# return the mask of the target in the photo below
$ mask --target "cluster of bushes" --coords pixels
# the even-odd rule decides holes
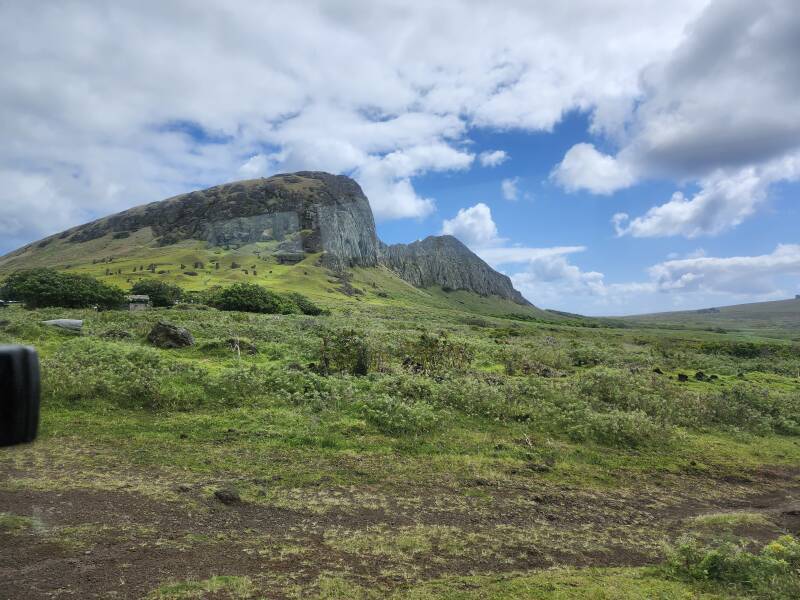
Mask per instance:
[[[18,271],[7,277],[0,288],[0,298],[21,301],[29,308],[54,307],[79,308],[97,307],[103,309],[119,309],[124,303],[126,294],[119,288],[108,285],[92,277],[65,273],[45,268]],[[191,294],[191,298],[222,310],[275,314],[295,314],[318,315],[328,312],[300,293],[279,294],[254,284],[240,283],[225,287],[215,287],[204,292]],[[130,291],[134,295],[148,295],[154,307],[171,307],[190,296],[178,286],[154,279],[146,279],[134,283]]]
[[[724,542],[715,546],[706,546],[688,538],[681,539],[676,546],[669,550],[665,569],[668,575],[687,581],[733,586],[750,597],[790,600],[800,597],[800,541],[787,534],[766,545],[757,553],[749,552],[744,546],[731,542]]]
[[[239,283],[226,287],[215,287],[201,294],[204,303],[221,310],[273,314],[297,314],[316,315],[327,314],[325,310],[315,304],[311,300],[299,293],[281,294],[274,292],[256,284]]]
[[[101,309],[116,309],[124,302],[125,294],[121,289],[103,283],[92,277],[61,272],[45,268],[27,270],[18,271],[7,277],[0,288],[0,297],[9,300],[21,301],[29,308],[51,307],[86,308],[96,306]]]
[[[170,307],[184,299],[184,291],[178,286],[154,279],[146,279],[136,282],[131,288],[131,294],[149,296],[151,304],[156,307]]]

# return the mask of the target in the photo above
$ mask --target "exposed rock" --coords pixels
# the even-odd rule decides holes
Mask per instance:
[[[688,375],[687,375],[683,373],[679,373],[677,376],[678,381],[681,382],[688,382],[689,378]]]
[[[194,339],[191,333],[187,329],[168,323],[159,321],[152,329],[147,336],[148,341],[159,348],[178,348],[190,346],[194,345]]]
[[[468,290],[484,296],[493,295],[525,305],[529,304],[519,292],[514,289],[510,279],[494,270],[452,235],[430,237],[410,244],[397,244],[389,246],[382,246],[381,262],[411,284],[420,287],[440,286],[454,290]]]
[[[228,487],[219,489],[214,492],[214,496],[221,502],[226,505],[230,505],[242,502],[238,491],[232,487]]]
[[[411,244],[384,245],[377,239],[373,215],[368,200],[357,183],[348,177],[319,172],[302,171],[297,173],[229,183],[136,207],[66,231],[42,240],[41,245],[58,239],[77,244],[107,236],[121,240],[149,227],[159,247],[187,240],[202,240],[213,246],[236,248],[256,242],[275,242],[270,255],[281,264],[296,264],[311,254],[321,254],[320,263],[336,273],[345,273],[348,267],[374,267],[382,264],[413,285],[420,287],[439,286],[447,290],[466,290],[485,296],[494,295],[524,305],[529,304],[513,287],[509,278],[497,272],[452,236],[431,237]],[[0,258],[0,266],[20,268],[36,249],[31,244]],[[340,291],[349,295],[362,295],[363,291],[343,282]],[[202,265],[196,262],[190,271],[184,264],[180,270],[189,276],[195,276]],[[150,264],[146,270],[156,273],[157,264]],[[231,270],[242,267],[233,262]]]
[[[348,177],[319,172],[303,172],[225,184],[137,207],[69,230],[69,241],[79,243],[102,237],[110,233],[128,232],[151,227],[160,245],[169,245],[187,239],[207,240],[213,246],[237,246],[260,241],[281,241],[281,251],[292,258],[310,253],[325,252],[325,262],[331,266],[376,266],[378,261],[378,245],[373,217],[368,200],[357,183]]]
[[[57,327],[68,330],[73,331],[81,331],[83,326],[84,320],[67,319],[56,319],[50,320],[42,321],[42,324]]]

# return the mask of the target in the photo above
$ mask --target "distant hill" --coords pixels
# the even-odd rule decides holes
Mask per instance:
[[[230,183],[139,206],[59,233],[0,257],[0,276],[22,268],[44,267],[89,274],[127,289],[139,279],[158,278],[195,290],[244,280],[288,291],[296,290],[319,298],[388,301],[402,297],[408,300],[472,307],[479,312],[520,314],[543,319],[548,315],[530,304],[513,286],[509,278],[497,272],[452,236],[432,236],[420,242],[387,246],[378,240],[369,202],[356,182],[348,177],[308,171]],[[465,293],[479,296],[473,301],[463,297]]]
[[[639,324],[652,324],[697,329],[712,328],[772,335],[780,337],[797,337],[800,333],[800,297],[792,299],[717,307],[688,311],[679,311],[629,316],[623,318],[624,321]]]

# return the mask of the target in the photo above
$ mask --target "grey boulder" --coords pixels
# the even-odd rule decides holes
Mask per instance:
[[[42,325],[43,324],[73,331],[81,331],[83,326],[83,320],[67,319],[55,319],[51,320],[42,321]]]
[[[148,341],[152,344],[160,348],[178,348],[190,346],[194,345],[194,339],[191,333],[186,329],[166,322],[160,321],[152,328],[147,337]]]

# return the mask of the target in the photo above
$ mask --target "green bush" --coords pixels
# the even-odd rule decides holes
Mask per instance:
[[[288,299],[296,305],[303,314],[312,316],[325,315],[330,314],[330,311],[326,310],[312,302],[309,298],[299,293],[288,293]]]
[[[96,306],[102,309],[117,309],[124,303],[124,294],[121,289],[107,285],[89,276],[62,273],[52,269],[40,268],[14,272],[8,277],[0,288],[0,296],[6,299],[22,301],[27,308],[53,307],[84,308]]]
[[[183,291],[180,287],[156,280],[152,279],[147,279],[136,282],[131,288],[131,293],[138,295],[148,295],[153,306],[158,307],[170,307],[174,305],[183,298]]]
[[[683,538],[678,541],[677,545],[668,549],[665,570],[672,576],[686,580],[732,585],[748,592],[748,597],[776,599],[794,599],[800,597],[800,541],[787,534],[765,546],[757,553],[750,553],[741,545],[726,541],[713,547],[703,546],[693,539]]]
[[[322,335],[319,356],[319,369],[322,374],[341,373],[364,376],[370,371],[371,355],[370,349],[364,334],[352,329],[342,329],[334,331],[326,332]]]
[[[590,411],[584,414],[582,421],[574,424],[570,430],[570,436],[579,441],[590,439],[604,445],[628,448],[634,448],[665,440],[669,438],[670,431],[657,424],[645,413],[639,410],[628,412],[614,409],[608,412],[594,412]]]
[[[465,343],[453,341],[445,334],[434,335],[422,334],[418,339],[408,343],[406,347],[407,356],[405,360],[405,365],[412,370],[418,371],[427,375],[441,374],[449,372],[463,372],[469,367],[474,358],[474,353]]]
[[[431,405],[423,401],[409,402],[387,396],[377,396],[358,402],[357,406],[362,416],[370,423],[384,433],[391,434],[415,434],[427,432],[435,427],[439,421],[439,416]]]
[[[297,314],[301,312],[297,305],[286,297],[254,284],[244,283],[238,283],[225,288],[215,290],[210,296],[207,303],[221,310],[275,314]]]

